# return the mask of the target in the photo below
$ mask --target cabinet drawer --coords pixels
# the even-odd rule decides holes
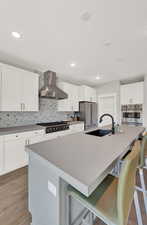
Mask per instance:
[[[28,135],[26,136],[30,137],[37,136],[41,135],[41,136],[45,134],[45,130],[37,130],[29,132],[28,131]]]
[[[84,131],[84,123],[80,124],[78,124],[70,125],[70,129],[72,133],[77,132]]]
[[[65,136],[71,134],[71,130],[69,129],[67,130],[66,130],[58,132],[58,136],[60,137],[61,136]]]
[[[13,134],[5,135],[4,138],[5,141],[14,140],[16,140],[20,138],[26,138],[24,137],[29,136],[25,134],[27,133],[17,133]]]
[[[4,137],[5,141],[12,140],[16,140],[20,138],[24,138],[28,139],[30,137],[38,135],[44,135],[45,134],[45,130],[33,130],[35,131],[30,131],[22,132],[21,134],[21,132],[13,134],[5,135]]]

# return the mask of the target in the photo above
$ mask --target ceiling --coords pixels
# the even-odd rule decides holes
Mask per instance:
[[[130,79],[147,74],[147,1],[145,0],[71,0],[27,0],[23,1],[17,0],[1,0],[0,7],[0,60],[8,62],[36,70],[43,71],[49,69],[57,72],[59,77],[73,81],[96,85],[114,80]],[[22,34],[20,39],[16,40],[11,35],[11,31],[16,31]],[[69,67],[72,62],[76,63],[76,67]],[[96,76],[100,76],[101,80],[96,80]]]

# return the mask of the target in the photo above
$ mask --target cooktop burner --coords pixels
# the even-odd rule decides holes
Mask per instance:
[[[50,133],[54,132],[61,131],[69,129],[69,124],[67,122],[61,121],[55,121],[57,122],[42,123],[38,123],[36,124],[42,126],[46,127],[46,133]]]

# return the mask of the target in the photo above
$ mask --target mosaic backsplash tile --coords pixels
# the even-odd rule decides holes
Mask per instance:
[[[40,99],[39,101],[40,108],[39,112],[0,112],[0,128],[5,127],[19,126],[24,125],[35,124],[39,122],[50,122],[55,121],[66,120],[68,116],[66,113],[57,111],[57,106],[58,102],[57,100],[47,99]],[[42,87],[43,83],[43,76],[40,76],[40,87]]]

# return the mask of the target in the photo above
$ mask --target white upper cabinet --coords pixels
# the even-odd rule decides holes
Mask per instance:
[[[24,102],[23,108],[24,106],[23,111],[38,111],[39,107],[38,102],[39,101],[38,96],[39,84],[38,75],[31,72],[23,71],[23,87],[22,92],[23,90],[22,99],[23,104]]]
[[[63,100],[58,101],[58,111],[78,111],[79,109],[79,86],[69,83],[65,82],[59,82],[58,81],[57,86],[60,88],[65,92],[68,94],[68,98]]]
[[[96,89],[90,87],[85,85],[81,85],[83,86],[80,86],[80,101],[85,101],[96,102]]]
[[[121,103],[122,105],[133,104],[143,104],[144,98],[143,99],[144,86],[144,82],[137,82],[135,83],[123,85],[121,87]]]
[[[31,72],[27,71],[11,66],[4,64],[0,64],[0,111],[38,111],[38,100],[39,80],[39,75]]]
[[[64,82],[58,82],[57,84],[62,90],[68,94],[68,98],[63,100],[58,101],[58,111],[79,111],[79,101],[85,101],[96,102],[96,89],[92,88],[88,86],[82,85],[84,86],[75,85],[70,83]]]
[[[21,111],[21,106],[22,108],[21,102],[22,104],[21,99],[22,85],[20,85],[21,81],[21,77],[19,71],[14,67],[4,65],[0,65],[1,77],[1,94],[0,92],[1,97],[1,101],[0,105],[1,111]]]

